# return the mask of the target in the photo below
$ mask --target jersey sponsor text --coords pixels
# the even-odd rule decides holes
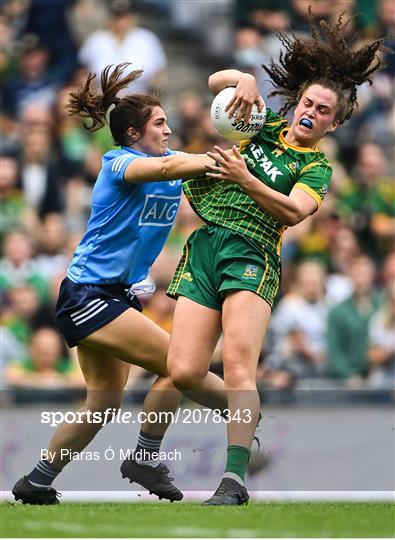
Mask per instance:
[[[164,227],[173,225],[174,218],[178,208],[180,197],[175,197],[158,195],[146,194],[145,203],[141,212],[139,222],[139,226],[151,226]]]

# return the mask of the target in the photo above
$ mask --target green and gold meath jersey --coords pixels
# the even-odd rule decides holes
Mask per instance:
[[[240,150],[251,173],[269,187],[286,195],[295,187],[302,189],[314,198],[319,206],[329,188],[332,170],[329,162],[324,154],[317,149],[297,147],[287,143],[284,137],[288,129],[287,120],[268,109],[266,122],[260,133],[250,140],[241,141]],[[225,227],[257,240],[280,255],[282,235],[286,227],[265,211],[237,184],[202,177],[183,181],[183,189],[193,209],[204,221]]]

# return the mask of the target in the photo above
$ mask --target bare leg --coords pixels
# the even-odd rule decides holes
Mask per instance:
[[[186,395],[192,399],[212,408],[227,409],[227,399],[222,380],[213,374],[208,372],[212,355],[221,333],[221,312],[201,305],[185,297],[179,297],[173,320],[173,329],[171,334],[168,361],[169,374],[175,386]],[[200,398],[201,394],[205,399]]]
[[[173,350],[181,360],[177,379],[181,384],[175,386],[187,396],[203,406],[222,410],[227,407],[227,400],[222,379],[212,373],[208,373],[211,356],[220,333],[220,313],[195,303],[186,298],[182,297],[178,300],[174,319],[177,337],[172,339]],[[166,360],[169,347],[169,335],[146,317],[135,310],[128,310],[119,317],[84,340],[83,343],[91,347],[99,348],[127,362],[139,365],[150,371],[162,376],[167,376],[167,369]],[[196,351],[197,360],[190,363],[191,359],[183,357],[184,345],[193,340],[194,330],[197,323],[197,316],[189,317],[183,306],[190,303],[198,307],[199,315],[201,310],[211,312],[205,323],[208,327],[206,334],[200,337]],[[194,369],[192,374],[188,373],[188,381],[179,381],[192,365]],[[133,331],[133,344],[130,337],[131,327]],[[158,396],[159,406],[162,396]],[[169,380],[168,391],[172,386]]]
[[[237,445],[250,448],[251,446],[259,415],[259,398],[256,386],[256,372],[259,358],[271,313],[271,308],[264,300],[254,293],[249,291],[237,291],[229,293],[223,304],[223,316],[222,320],[224,336],[223,359],[225,384],[232,418],[240,417],[242,421],[231,421],[228,425],[228,439],[229,445]],[[248,422],[243,421],[248,417],[252,419]]]
[[[143,410],[147,415],[151,412],[158,413],[153,415],[153,419],[157,418],[161,419],[157,422],[144,422],[140,425],[143,431],[148,434],[158,436],[163,436],[169,425],[171,420],[171,415],[167,415],[166,417],[160,416],[161,411],[170,412],[175,412],[179,405],[181,396],[179,391],[175,388],[170,379],[171,378],[158,377],[147,394],[143,404]]]
[[[87,385],[87,399],[80,411],[104,411],[109,408],[117,409],[121,406],[123,390],[126,383],[131,363],[141,366],[160,375],[147,395],[143,407],[144,412],[175,411],[179,405],[180,394],[169,378],[163,377],[167,373],[166,362],[169,340],[168,334],[139,312],[131,309],[124,312],[121,316],[83,340],[78,346],[78,357]],[[101,428],[101,424],[86,421],[80,424],[62,424],[50,441],[48,450],[56,455],[52,465],[60,471],[69,461],[68,456],[60,458],[60,448],[67,448],[78,453],[85,448]],[[225,400],[222,380],[210,373],[204,392],[200,395],[204,405],[222,408]],[[146,422],[141,425],[144,432],[154,435],[164,435],[169,422],[150,423]],[[219,396],[218,401],[210,396],[210,392]]]
[[[80,412],[99,412],[103,413],[109,409],[117,410],[121,404],[122,396],[131,364],[138,365],[160,375],[147,396],[144,405],[145,412],[174,412],[179,405],[180,394],[167,376],[167,367],[166,363],[169,341],[169,335],[142,314],[132,309],[128,309],[112,322],[90,335],[78,344],[78,355],[87,385],[87,400]],[[95,423],[81,417],[82,423],[64,424],[60,426],[50,442],[48,449],[54,459],[49,460],[53,468],[41,461],[33,471],[36,475],[61,470],[68,463],[75,452],[80,452],[91,441],[104,423]],[[132,460],[125,460],[121,468],[122,475],[142,485],[160,497],[172,500],[181,500],[182,494],[171,482],[167,475],[167,469],[161,463],[154,470],[158,473],[152,477],[152,472],[146,473],[147,465],[140,465]],[[14,486],[13,493],[16,498],[35,504],[54,504],[58,501],[55,490],[26,485],[26,479],[22,478]],[[206,400],[206,392],[198,393],[202,404],[223,409],[224,384],[220,378],[211,374],[203,379],[204,389],[219,392],[220,400],[214,404],[215,399]],[[166,422],[144,422],[141,427],[145,435],[160,437],[165,433],[170,419]],[[60,451],[66,447],[70,451],[65,457]]]
[[[84,412],[88,411],[104,413],[108,409],[117,409],[121,406],[123,390],[126,383],[130,367],[127,363],[122,362],[102,351],[95,351],[78,344],[78,357],[87,385],[87,397],[84,405],[79,411]],[[79,452],[87,446],[101,428],[103,424],[90,422],[86,420],[82,423],[64,423],[59,427],[49,443],[48,449],[51,453],[55,453],[55,458],[52,462],[54,469],[61,470],[70,460],[71,456],[67,455],[61,458],[60,452],[62,448],[69,449],[75,452]]]

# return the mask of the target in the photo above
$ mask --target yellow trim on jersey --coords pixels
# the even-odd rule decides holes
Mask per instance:
[[[239,142],[239,152],[241,152],[248,146],[251,141],[251,139],[244,139]]]
[[[316,148],[309,148],[301,147],[289,144],[285,139],[284,135],[283,134],[285,130],[286,132],[286,128],[284,128],[280,133],[279,137],[282,144],[289,148],[293,149],[293,150],[305,153],[310,152],[318,152],[320,151]]]
[[[312,162],[301,169],[300,174],[301,175],[308,170],[313,167],[322,163],[318,162]]]
[[[271,126],[286,122],[287,124],[287,120],[286,119],[282,119],[280,120],[269,122],[265,122],[264,126]]]
[[[296,188],[300,189],[304,191],[312,197],[314,198],[318,205],[319,206],[321,205],[322,201],[318,194],[309,186],[303,183],[299,182],[297,182],[294,186],[294,188]]]
[[[279,239],[277,243],[277,255],[280,256],[281,256],[281,250],[283,238],[283,235],[285,231],[289,227],[285,226],[282,226],[279,230]]]
[[[179,275],[175,284],[175,292],[176,292],[181,282],[182,277],[184,273],[184,271],[188,262],[189,254],[188,242],[186,242],[185,245],[185,254],[184,252],[185,259],[182,265],[180,263],[180,267],[181,266]]]
[[[257,294],[259,294],[263,285],[265,279],[268,271],[269,270],[268,259],[268,254],[266,250],[265,253],[265,269],[262,278],[256,291]]]

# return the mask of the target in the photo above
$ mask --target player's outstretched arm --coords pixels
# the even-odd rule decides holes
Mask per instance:
[[[230,101],[225,109],[230,117],[237,111],[238,113],[236,118],[237,122],[243,119],[248,123],[253,105],[256,104],[261,113],[264,103],[260,95],[256,80],[252,74],[246,73],[233,69],[217,71],[209,77],[208,85],[213,94],[217,94],[226,87],[236,87],[235,94],[232,100]]]
[[[216,160],[217,164],[207,166],[207,176],[214,179],[236,183],[263,209],[269,214],[283,224],[288,226],[292,226],[302,221],[317,210],[318,204],[313,197],[301,189],[295,188],[291,191],[290,195],[285,195],[267,186],[250,173],[246,165],[243,157],[235,146],[232,148],[234,156],[230,156],[219,147],[215,146],[216,155],[208,151],[208,156]],[[219,159],[215,156],[220,155]]]
[[[181,153],[181,154],[159,157],[139,158],[132,161],[126,169],[124,175],[124,180],[129,183],[139,183],[169,181],[184,178],[189,178],[206,173],[206,166],[214,164],[214,160],[205,154],[187,154]]]

